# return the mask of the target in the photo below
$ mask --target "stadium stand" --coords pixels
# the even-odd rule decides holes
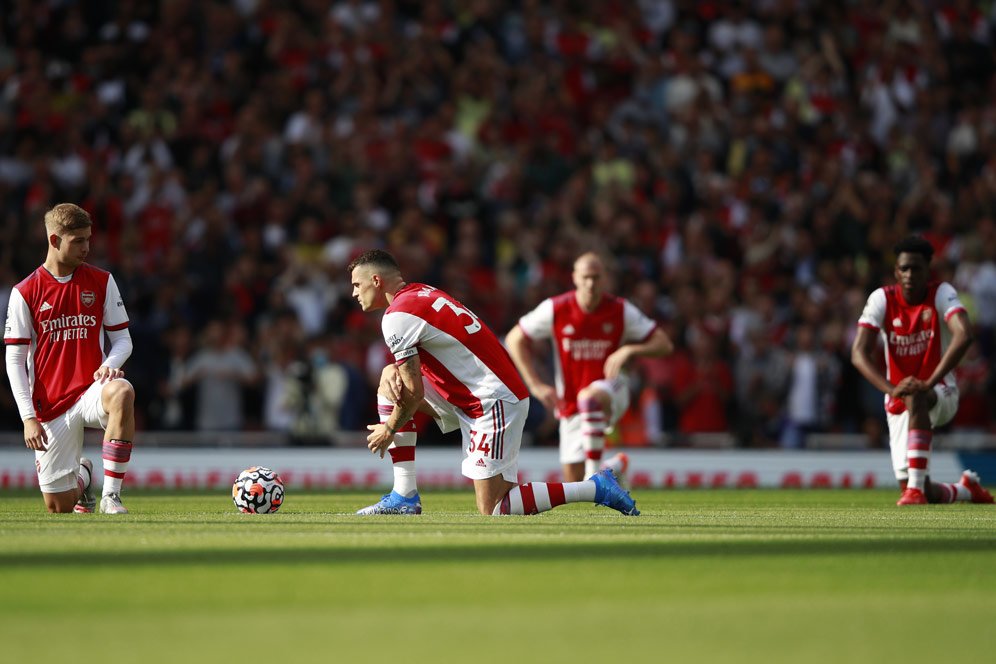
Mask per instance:
[[[381,246],[398,256],[411,279],[441,285],[501,331],[545,297],[569,288],[570,263],[580,250],[598,246],[613,257],[617,291],[664,325],[680,352],[637,366],[638,415],[645,427],[627,442],[683,444],[693,432],[748,448],[803,444],[785,425],[818,435],[811,445],[846,446],[837,435],[860,435],[872,448],[884,444],[881,397],[847,361],[854,327],[867,293],[890,278],[892,242],[915,230],[935,244],[937,277],[953,282],[970,308],[978,343],[959,371],[964,404],[950,430],[978,435],[996,432],[996,136],[994,19],[973,2],[750,2],[406,0],[60,1],[0,0],[0,302],[45,252],[40,214],[59,200],[79,201],[97,220],[92,262],[114,271],[128,306],[136,350],[126,369],[137,390],[140,429],[184,431],[212,426],[197,395],[205,378],[188,370],[220,338],[224,351],[245,355],[257,370],[231,389],[242,417],[224,419],[244,431],[275,431],[297,440],[323,438],[376,421],[372,384],[386,360],[374,318],[361,315],[351,301],[344,266],[361,250]],[[705,361],[730,374],[730,386],[695,417],[677,404],[676,391]],[[0,415],[8,428],[19,422],[8,390],[0,390]],[[555,430],[539,411],[530,428],[537,442],[549,441]],[[795,360],[813,357],[816,372],[792,372]]]

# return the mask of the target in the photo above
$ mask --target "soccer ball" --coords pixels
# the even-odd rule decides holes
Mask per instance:
[[[233,502],[238,509],[244,513],[266,514],[276,512],[282,504],[284,497],[284,485],[278,474],[269,468],[257,466],[253,466],[241,472],[232,487]]]

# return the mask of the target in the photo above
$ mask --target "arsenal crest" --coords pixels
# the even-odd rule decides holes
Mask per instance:
[[[89,307],[94,303],[95,299],[95,292],[87,290],[81,292],[80,297],[81,301],[84,306]]]
[[[932,317],[932,309],[924,309],[921,313],[921,318],[924,323],[929,323]]]

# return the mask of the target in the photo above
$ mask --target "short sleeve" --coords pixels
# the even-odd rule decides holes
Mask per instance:
[[[104,319],[103,324],[105,329],[109,331],[114,331],[123,329],[128,327],[129,323],[129,318],[119,290],[112,275],[108,275],[108,280],[106,288],[104,307]]]
[[[518,325],[526,336],[532,339],[546,339],[552,336],[554,312],[553,301],[548,298],[542,302],[534,309],[521,317],[518,322]]]
[[[627,300],[624,303],[624,329],[622,338],[623,342],[641,342],[647,339],[657,327],[657,323],[653,320],[641,312],[637,307]]]
[[[935,296],[935,308],[945,321],[960,311],[966,311],[965,307],[960,300],[956,290],[947,282],[943,282],[938,287]]]
[[[869,296],[858,322],[859,326],[867,327],[877,330],[881,330],[884,324],[886,309],[886,298],[884,289],[878,288]]]
[[[11,290],[5,324],[4,342],[8,345],[30,344],[33,336],[33,328],[30,310],[27,303],[19,290],[15,288]]]
[[[418,354],[418,345],[427,323],[417,316],[402,312],[391,312],[385,314],[382,320],[382,330],[385,341],[396,362],[400,363],[412,356]]]

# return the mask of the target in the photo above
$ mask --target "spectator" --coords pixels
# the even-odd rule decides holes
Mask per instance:
[[[753,308],[760,303],[778,346],[804,324],[820,330],[850,325],[857,313],[849,309],[892,274],[891,244],[911,231],[925,232],[938,249],[938,268],[957,262],[959,288],[972,310],[982,359],[993,362],[992,213],[996,206],[996,117],[991,100],[996,69],[991,24],[974,3],[723,3],[639,2],[608,15],[605,3],[412,3],[357,1],[324,3],[86,3],[68,0],[51,11],[1,13],[0,43],[0,264],[20,274],[33,268],[23,257],[45,242],[37,231],[40,214],[60,199],[77,199],[98,221],[91,258],[127,280],[137,345],[181,326],[196,337],[211,317],[229,317],[247,329],[248,347],[262,348],[276,314],[290,303],[312,338],[332,337],[350,375],[361,374],[376,328],[347,325],[352,305],[330,274],[368,248],[391,248],[413,280],[460,285],[460,260],[472,260],[468,304],[493,327],[504,329],[545,297],[569,287],[570,257],[594,238],[615,256],[622,274],[618,295],[628,298],[644,278],[655,283],[676,340],[699,321],[714,331],[718,361],[737,363]],[[847,367],[833,400],[847,409],[845,428],[881,429],[881,410],[862,400]],[[769,437],[773,422],[733,392],[727,404],[746,440]],[[144,360],[130,370],[137,385],[158,385],[157,362]],[[155,406],[138,403],[137,417],[156,421]],[[359,403],[372,403],[372,387],[362,382]]]
[[[257,380],[257,370],[253,359],[243,347],[238,325],[215,319],[209,322],[203,333],[201,349],[194,354],[185,370],[181,386],[197,385],[196,428],[201,431],[228,431],[241,429],[245,423],[244,400],[243,389]]]

